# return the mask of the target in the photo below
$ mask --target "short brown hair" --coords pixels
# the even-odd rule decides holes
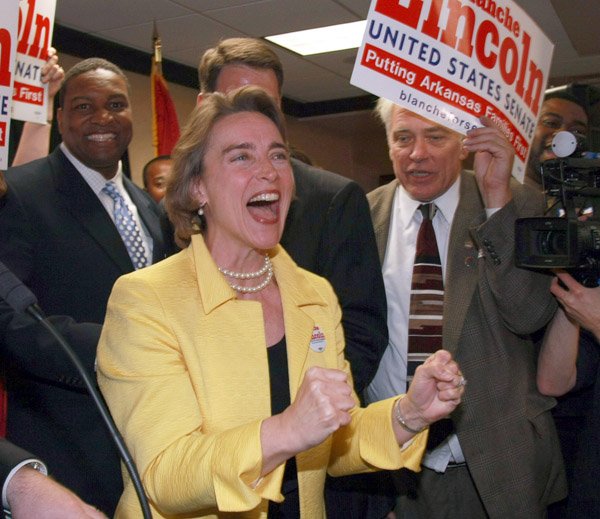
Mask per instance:
[[[200,91],[204,93],[214,92],[220,71],[227,65],[234,64],[240,64],[255,68],[272,70],[276,76],[280,94],[283,86],[283,67],[276,53],[265,43],[261,40],[256,38],[231,38],[220,41],[216,47],[206,50],[201,59],[198,68]]]
[[[174,161],[172,178],[168,186],[164,201],[168,215],[175,228],[175,240],[181,248],[188,246],[192,235],[203,231],[205,226],[204,219],[198,216],[199,202],[194,198],[193,188],[204,172],[204,160],[212,131],[216,123],[226,116],[244,112],[257,112],[269,118],[276,125],[285,143],[286,137],[284,117],[274,100],[263,90],[254,86],[245,86],[225,94],[216,92],[206,96],[200,105],[194,109],[171,155]]]

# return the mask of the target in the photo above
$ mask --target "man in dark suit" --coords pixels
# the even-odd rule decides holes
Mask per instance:
[[[483,126],[470,131],[465,138],[388,101],[380,100],[377,109],[385,125],[396,180],[368,194],[386,286],[390,342],[374,379],[366,392],[370,401],[404,391],[407,373],[408,322],[411,276],[414,262],[416,237],[421,223],[420,203],[434,202],[436,209],[432,220],[444,275],[442,344],[456,359],[469,383],[461,405],[453,414],[448,430],[426,454],[420,474],[399,474],[397,517],[542,518],[548,504],[563,497],[566,491],[561,456],[550,412],[554,400],[540,395],[535,386],[535,348],[528,335],[546,324],[557,308],[549,293],[550,277],[514,267],[514,219],[542,214],[544,207],[541,194],[511,181],[513,148],[490,120],[482,119]],[[474,152],[474,174],[461,169],[468,152]]]
[[[350,363],[355,389],[359,396],[373,377],[387,341],[386,306],[384,290],[372,226],[365,194],[356,183],[344,177],[311,166],[296,159],[291,159],[296,188],[296,193],[289,210],[281,243],[298,265],[329,280],[339,300],[343,312],[342,321],[346,343],[345,354]],[[249,84],[261,87],[280,104],[284,72],[279,58],[264,41],[252,38],[229,38],[203,53],[199,66],[200,93],[198,97],[199,104],[204,95],[214,91],[225,92]],[[387,505],[358,499],[355,491],[364,490],[365,482],[354,478],[336,478],[333,483],[329,479],[326,488],[327,513],[329,518],[360,519],[384,516]],[[362,506],[370,506],[380,509],[368,513]],[[338,490],[336,499],[330,491],[333,484]]]
[[[81,501],[76,495],[47,476],[47,469],[41,462],[27,452],[4,439],[0,439],[0,486],[2,490],[3,508],[6,512],[10,511],[15,519],[26,516],[38,519],[101,519],[105,517],[101,512]],[[0,512],[0,518],[5,516]]]
[[[57,119],[63,142],[47,157],[7,171],[8,192],[4,198],[0,215],[0,258],[36,295],[45,314],[68,316],[78,322],[97,323],[86,340],[74,341],[76,352],[93,376],[96,339],[113,283],[120,276],[140,266],[159,261],[172,251],[172,243],[165,226],[161,210],[149,196],[123,175],[120,160],[131,139],[132,125],[128,82],[123,72],[112,63],[95,57],[76,64],[66,75],[59,96]],[[118,456],[100,417],[76,376],[71,376],[66,357],[57,349],[53,355],[48,348],[42,353],[30,344],[33,331],[24,329],[9,317],[4,326],[5,341],[0,352],[11,363],[7,367],[8,407],[7,436],[29,451],[35,452],[47,462],[57,480],[109,515],[113,513],[122,489]],[[133,230],[126,234],[124,220]]]

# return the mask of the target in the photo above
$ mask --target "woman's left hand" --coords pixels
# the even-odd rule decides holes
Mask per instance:
[[[418,429],[423,428],[436,421],[446,417],[459,405],[466,386],[466,381],[462,374],[458,365],[452,358],[451,354],[444,350],[439,350],[430,356],[416,371],[406,396],[401,402],[404,419],[412,423],[411,427]]]

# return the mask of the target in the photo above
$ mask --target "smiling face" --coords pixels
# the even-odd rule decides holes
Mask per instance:
[[[213,127],[208,140],[207,150],[203,162],[203,174],[196,184],[195,191],[199,205],[203,206],[206,228],[204,235],[208,248],[217,261],[221,258],[227,265],[233,265],[239,258],[243,259],[253,250],[263,251],[272,248],[279,242],[292,196],[294,184],[287,146],[275,124],[267,117],[257,112],[240,112],[223,117]]]
[[[551,147],[552,140],[558,131],[568,131],[572,133],[579,139],[586,138],[588,129],[588,118],[583,107],[571,101],[560,98],[550,98],[542,104],[540,116],[533,138],[526,176],[538,184],[541,184],[540,166],[544,161],[557,158]]]
[[[58,109],[57,114],[58,125],[63,141],[71,153],[85,165],[101,173],[105,178],[110,179],[116,174],[119,161],[126,150],[132,138],[132,119],[127,85],[125,79],[111,71],[103,69],[96,69],[74,77],[70,80],[65,91],[63,107]]]
[[[450,188],[457,178],[462,168],[462,162],[469,153],[463,148],[460,135],[442,126],[422,118],[413,113],[394,105],[388,137],[389,153],[397,179],[412,198],[422,202],[428,202],[440,196]]]

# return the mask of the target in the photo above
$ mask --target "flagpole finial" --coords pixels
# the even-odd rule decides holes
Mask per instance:
[[[156,21],[155,19],[153,22],[153,32],[152,39],[153,43],[154,59],[157,64],[160,64],[162,60],[161,44],[161,40],[158,31]]]
[[[156,20],[153,20],[153,30],[152,39],[154,43],[155,41],[160,39],[157,27]]]

